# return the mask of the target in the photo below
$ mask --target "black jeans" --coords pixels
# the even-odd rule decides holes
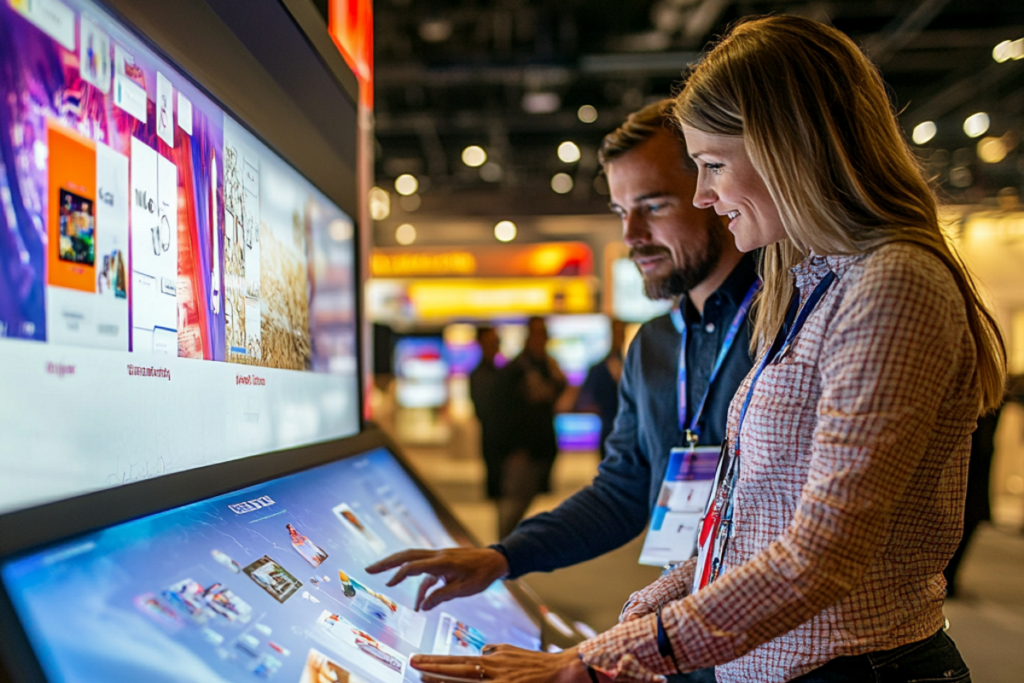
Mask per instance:
[[[812,671],[792,681],[791,683],[927,683],[932,682],[955,683],[971,683],[969,668],[964,663],[954,643],[942,630],[929,638],[885,651],[874,652],[861,655],[839,657]]]

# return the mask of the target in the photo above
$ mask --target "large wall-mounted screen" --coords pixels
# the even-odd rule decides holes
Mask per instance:
[[[0,472],[0,512],[193,467],[356,434],[359,428],[355,303],[353,221],[331,200],[154,49],[97,4],[80,0],[0,0]]]

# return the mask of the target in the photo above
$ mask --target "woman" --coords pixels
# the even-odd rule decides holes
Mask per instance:
[[[760,358],[731,403],[728,446],[700,536],[701,555],[630,598],[621,624],[566,654],[549,656],[496,647],[494,655],[473,661],[415,658],[413,666],[433,673],[523,681],[599,679],[654,681],[663,675],[715,665],[718,681],[970,680],[970,674],[943,629],[943,568],[959,542],[970,439],[978,415],[994,407],[1003,393],[1005,356],[996,324],[981,302],[969,275],[939,231],[936,202],[893,116],[880,76],[851,40],[833,29],[805,19],[781,16],[740,23],[697,67],[677,102],[677,117],[699,171],[695,204],[727,216],[740,249],[764,248],[763,283],[753,334]]]

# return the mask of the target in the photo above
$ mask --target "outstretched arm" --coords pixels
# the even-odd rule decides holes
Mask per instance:
[[[393,586],[412,576],[426,575],[420,586],[415,605],[416,610],[429,610],[446,601],[479,593],[496,581],[508,575],[508,563],[501,553],[491,548],[453,548],[441,550],[409,550],[397,553],[367,567],[369,573],[374,574],[398,568],[386,585]],[[442,585],[428,595],[428,591],[442,580]]]

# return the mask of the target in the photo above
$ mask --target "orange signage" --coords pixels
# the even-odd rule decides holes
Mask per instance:
[[[356,76],[360,84],[360,101],[367,109],[372,109],[373,103],[373,33],[372,0],[330,0],[329,11],[329,31],[343,57]]]

